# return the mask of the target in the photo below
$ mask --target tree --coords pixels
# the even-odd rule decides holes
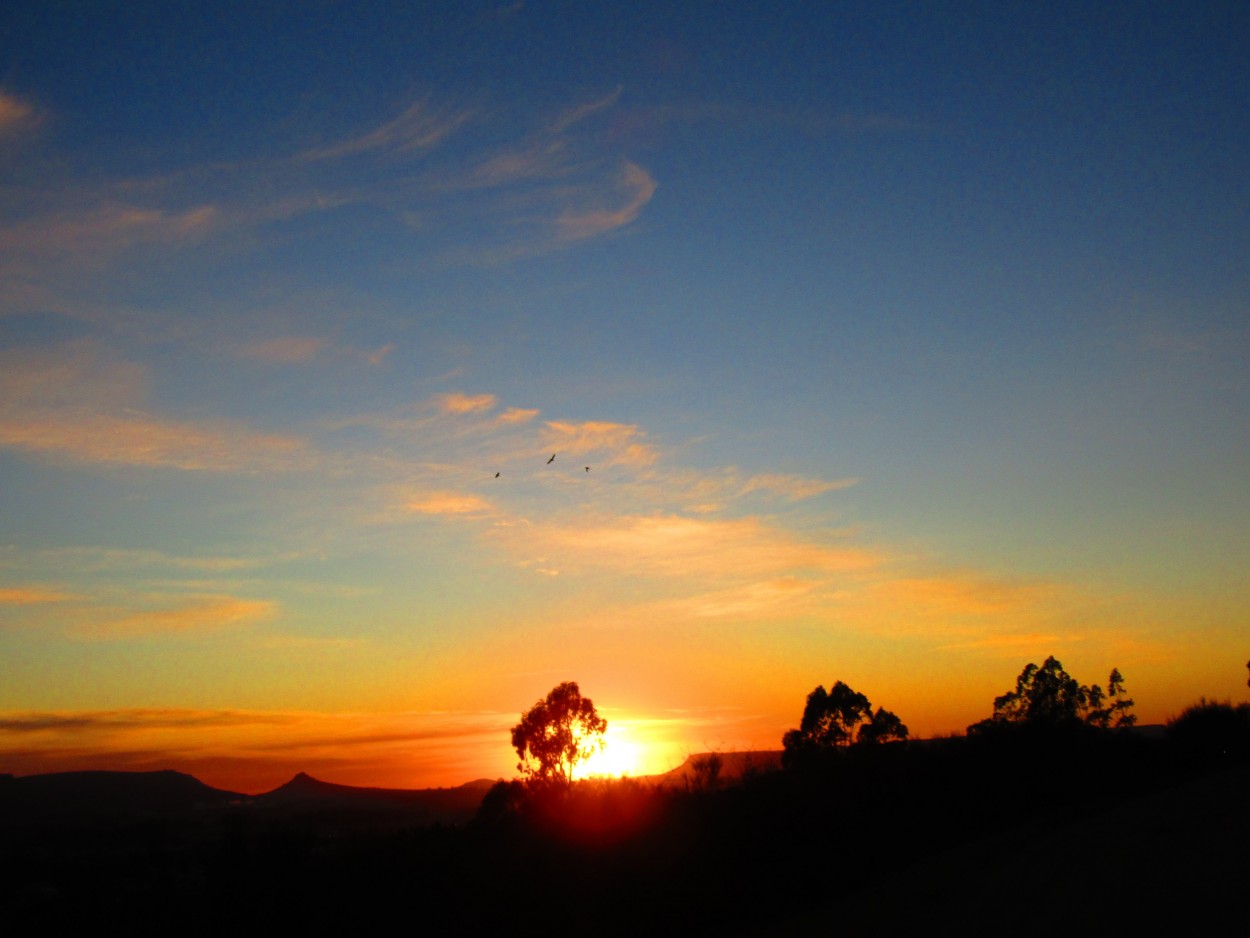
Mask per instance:
[[[1105,694],[1097,684],[1088,689],[1089,709],[1085,716],[1086,723],[1101,728],[1123,728],[1130,727],[1136,723],[1136,716],[1129,712],[1134,705],[1134,701],[1126,696],[1123,684],[1123,678],[1116,667],[1110,673]]]
[[[874,713],[869,699],[838,680],[827,693],[823,686],[818,686],[808,695],[799,728],[788,731],[783,737],[783,762],[790,766],[807,755],[832,752],[858,744],[868,744],[907,739],[908,729],[895,714],[880,708]]]
[[[1025,727],[1054,729],[1087,725],[1100,728],[1121,728],[1133,725],[1137,718],[1129,712],[1135,703],[1125,695],[1122,677],[1118,669],[1112,669],[1106,691],[1097,685],[1086,687],[1069,675],[1055,656],[1049,656],[1040,668],[1030,661],[1016,679],[1015,689],[995,698],[993,716],[968,727],[968,732],[974,735],[1012,727]]]
[[[868,744],[873,744],[906,740],[908,736],[908,728],[903,724],[898,716],[891,712],[879,707],[875,712],[869,722],[858,727],[857,742]]]
[[[545,699],[538,701],[511,730],[511,740],[520,761],[517,768],[533,785],[568,787],[572,784],[574,770],[578,764],[603,748],[607,722],[599,716],[591,699],[582,697],[577,682],[564,682],[551,690]]]

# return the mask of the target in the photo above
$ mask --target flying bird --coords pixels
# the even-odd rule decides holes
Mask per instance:
[[[547,463],[548,465],[552,463],[556,457],[556,453],[553,453],[549,459],[548,458]]]
[[[589,466],[585,466],[585,471],[588,472],[590,471],[590,467]]]
[[[496,472],[494,477],[497,478],[501,477],[500,476],[500,472]]]

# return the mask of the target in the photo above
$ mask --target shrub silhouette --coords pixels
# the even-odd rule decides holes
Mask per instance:
[[[1241,761],[1250,756],[1250,704],[1233,704],[1228,701],[1218,702],[1201,699],[1186,709],[1180,715],[1167,723],[1168,737],[1189,756],[1220,761]]]

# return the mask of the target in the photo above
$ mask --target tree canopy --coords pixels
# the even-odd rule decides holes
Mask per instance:
[[[1050,655],[1040,667],[1030,661],[1017,678],[1015,689],[995,698],[993,716],[968,727],[968,733],[975,735],[1011,727],[1056,728],[1088,726],[1106,729],[1132,726],[1137,718],[1130,712],[1135,702],[1126,696],[1122,677],[1118,669],[1112,668],[1105,691],[1097,685],[1083,686],[1063,669],[1062,662]]]
[[[784,761],[791,765],[805,754],[826,753],[860,744],[867,745],[907,739],[908,729],[895,714],[880,707],[874,712],[867,697],[838,680],[827,693],[821,684],[808,695],[799,728],[788,731],[783,737]]]
[[[532,784],[571,786],[575,767],[603,747],[607,721],[599,716],[591,699],[582,696],[577,682],[564,682],[554,688],[521,717],[521,721],[511,729],[511,740],[520,761],[517,768]]]

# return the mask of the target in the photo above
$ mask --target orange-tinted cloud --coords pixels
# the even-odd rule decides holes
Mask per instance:
[[[405,502],[405,507],[412,512],[437,515],[455,515],[476,513],[492,510],[490,503],[479,497],[469,494],[450,492],[436,492],[415,497]]]
[[[962,572],[915,577],[897,577],[880,582],[873,587],[874,598],[882,602],[913,607],[918,610],[981,616],[1002,615],[1058,598],[1059,590],[1054,584],[993,579]]]
[[[507,747],[507,733],[517,714],[490,712],[405,712],[385,713],[166,709],[0,712],[0,764],[16,774],[87,769],[146,770],[170,768],[190,772],[214,787],[254,794],[273,789],[301,770],[332,782],[373,786],[412,787],[460,784],[487,773],[492,777],[509,773],[516,756]]]
[[[0,444],[40,454],[62,456],[82,462],[202,471],[280,470],[297,467],[305,453],[305,442],[292,437],[256,433],[224,422],[191,424],[164,421],[140,415],[125,418],[96,414],[69,420],[57,418],[13,419],[0,417]]]
[[[627,517],[597,523],[585,520],[563,524],[550,523],[495,529],[493,536],[504,539],[512,549],[543,555],[563,570],[608,570],[663,577],[694,578],[701,581],[786,576],[805,570],[829,573],[867,570],[881,563],[880,555],[867,549],[806,541],[756,518],[722,520],[666,515]]]
[[[544,442],[545,448],[574,455],[596,454],[597,458],[612,464],[624,464],[638,466],[650,465],[658,456],[653,446],[641,441],[645,434],[636,426],[602,421],[590,421],[575,423],[559,421],[549,421],[545,423]]]
[[[462,393],[449,393],[438,396],[438,407],[445,413],[458,415],[481,412],[493,408],[496,403],[496,397],[492,394],[467,395]]]
[[[509,407],[494,420],[498,425],[514,425],[529,422],[538,416],[540,412],[538,409],[529,409]]]
[[[810,597],[821,586],[821,581],[793,576],[780,576],[695,596],[669,605],[677,606],[677,612],[698,618],[744,617],[773,616],[783,611],[794,612],[794,607]]]
[[[146,396],[146,372],[137,365],[106,360],[89,345],[79,344],[55,350],[30,353],[16,351],[0,357],[0,444],[33,453],[90,463],[221,472],[292,469],[308,463],[307,442],[294,436],[260,433],[230,421],[179,421],[154,416],[137,409]]]
[[[196,597],[178,604],[134,613],[85,625],[79,628],[78,633],[85,637],[106,639],[139,637],[157,635],[192,635],[217,632],[271,619],[277,610],[276,602],[218,595]]]
[[[62,602],[76,599],[73,595],[62,591],[39,587],[9,587],[0,589],[0,605],[29,605]]]

